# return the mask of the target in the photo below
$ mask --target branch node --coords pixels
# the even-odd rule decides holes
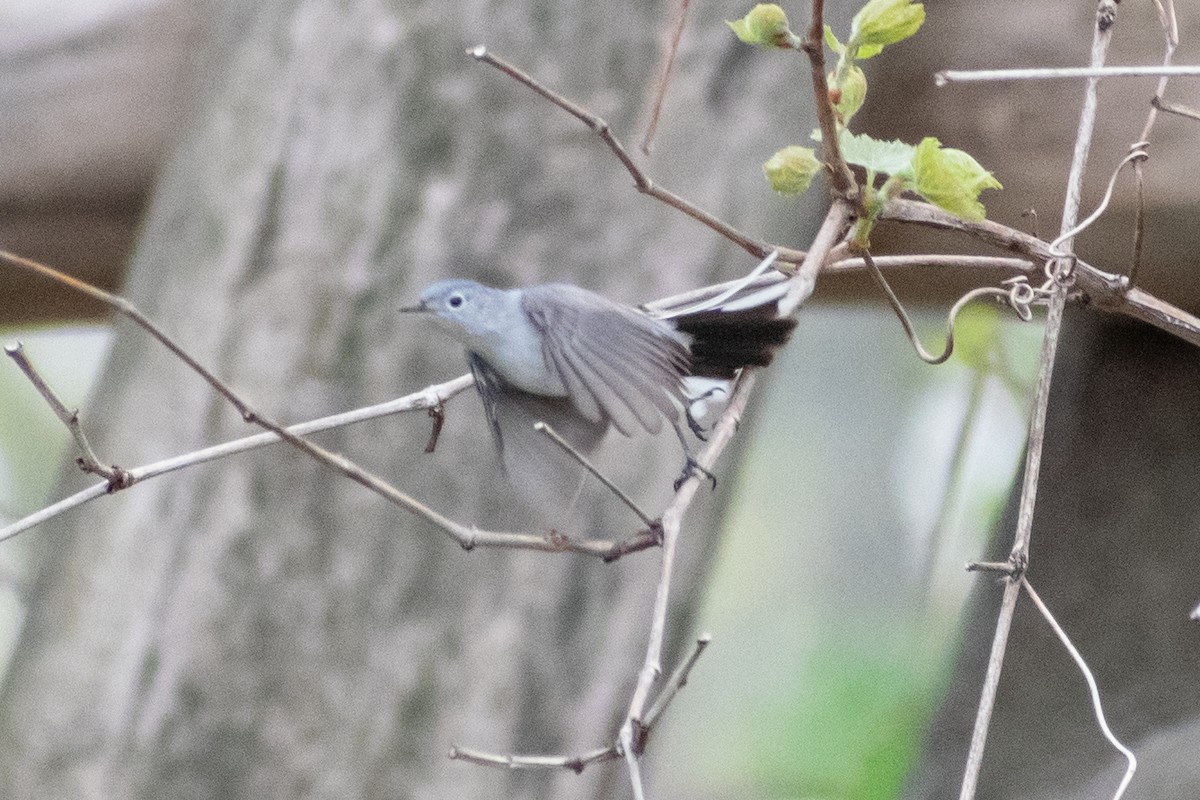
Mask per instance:
[[[439,397],[437,404],[429,408],[426,413],[432,418],[431,435],[423,451],[426,455],[434,453],[445,421],[445,409],[443,404]]]
[[[468,531],[461,536],[458,541],[462,549],[466,552],[470,552],[476,547],[477,541],[476,534],[477,530],[473,525]]]
[[[546,540],[554,552],[566,552],[570,547],[571,542],[568,536],[552,528],[546,536]]]

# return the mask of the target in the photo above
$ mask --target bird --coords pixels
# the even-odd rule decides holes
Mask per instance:
[[[544,421],[583,453],[593,449],[611,428],[626,436],[659,433],[665,421],[673,426],[684,444],[689,470],[695,467],[679,424],[684,417],[699,436],[702,432],[693,424],[685,380],[698,377],[730,381],[743,368],[769,366],[776,351],[787,342],[797,321],[778,312],[786,284],[780,279],[759,282],[723,293],[705,303],[654,313],[617,302],[578,286],[558,282],[505,290],[462,279],[435,282],[421,291],[417,304],[399,310],[429,315],[442,330],[463,346],[497,447],[510,474],[529,465],[533,424]]]

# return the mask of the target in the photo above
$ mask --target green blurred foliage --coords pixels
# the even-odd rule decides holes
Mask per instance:
[[[959,617],[975,577],[962,568],[966,560],[981,556],[987,534],[1004,507],[1023,443],[1027,397],[1013,397],[1009,383],[1029,383],[1036,363],[1040,327],[985,304],[969,308],[956,332],[964,351],[942,367],[920,363],[889,309],[805,307],[792,344],[765,379],[744,463],[736,478],[727,528],[699,626],[714,638],[655,738],[654,759],[671,772],[660,777],[655,793],[711,800],[739,798],[823,798],[884,800],[898,797],[949,675],[960,634]],[[957,491],[947,498],[948,464],[980,365],[987,369],[981,413],[973,429]],[[939,346],[945,312],[928,310],[913,314],[929,348]],[[945,540],[935,541],[930,530],[943,501],[950,504]],[[1010,377],[999,380],[992,372],[1001,363]]]

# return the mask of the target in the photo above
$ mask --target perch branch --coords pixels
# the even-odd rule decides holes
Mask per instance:
[[[644,741],[646,707],[653,686],[662,673],[661,658],[676,550],[683,517],[703,480],[696,473],[684,480],[661,518],[663,535],[659,584],[656,593],[649,638],[643,663],[618,740],[632,771],[640,754],[639,743]],[[734,435],[753,388],[755,373],[750,371],[744,373],[738,381],[729,403],[712,431],[709,443],[699,455],[697,461],[702,470],[712,470],[717,458]]]
[[[576,552],[611,560],[623,554],[650,547],[657,543],[657,532],[646,531],[628,540],[615,542],[595,539],[573,540],[554,532],[544,535],[529,533],[487,531],[459,523],[432,509],[346,458],[324,448],[257,412],[228,386],[200,364],[128,301],[49,267],[0,250],[0,262],[31,271],[98,299],[134,321],[200,375],[236,408],[245,420],[264,428],[314,459],[339,471],[345,476],[394,504],[440,528],[467,551],[479,546],[538,550],[545,552]],[[0,541],[48,518],[49,508],[0,531]],[[50,507],[61,514],[63,503]],[[438,397],[435,403],[427,408],[442,402],[444,398]],[[135,481],[138,473],[130,469]]]

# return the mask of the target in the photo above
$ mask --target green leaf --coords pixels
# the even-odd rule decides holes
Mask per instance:
[[[831,88],[837,92],[838,100],[834,105],[843,125],[848,125],[852,117],[862,107],[867,91],[867,81],[864,73],[861,68],[852,65],[845,70],[841,82],[835,85],[836,71],[829,74],[828,81]]]
[[[786,15],[782,8],[775,4],[758,4],[742,19],[726,22],[742,42],[767,48],[790,49],[798,49],[801,43],[799,38],[791,32]]]
[[[910,170],[915,147],[896,140],[888,141],[877,140],[865,134],[853,134],[844,129],[840,129],[838,139],[843,158],[848,162],[874,172],[893,175]],[[820,131],[814,131],[812,139],[820,141]]]
[[[840,55],[845,52],[846,48],[836,37],[831,27],[827,23],[824,26],[824,36],[826,44],[830,47],[833,52]]]
[[[924,22],[925,13],[923,4],[905,0],[871,0],[853,18],[848,47],[859,47],[859,58],[870,58],[886,45],[896,43],[913,35]],[[877,48],[868,55],[865,51],[872,47]]]
[[[778,151],[764,163],[763,170],[774,191],[787,196],[796,196],[806,191],[815,176],[821,169],[821,162],[816,158],[813,149],[792,145]]]
[[[860,45],[856,52],[856,60],[867,60],[879,54],[884,49],[883,45],[869,44],[871,45]]]
[[[1002,189],[1001,183],[966,152],[951,148],[943,148],[935,137],[926,137],[916,148],[912,160],[912,189],[927,200],[951,213],[970,220],[982,220],[986,214],[984,206],[977,198],[984,189]]]

